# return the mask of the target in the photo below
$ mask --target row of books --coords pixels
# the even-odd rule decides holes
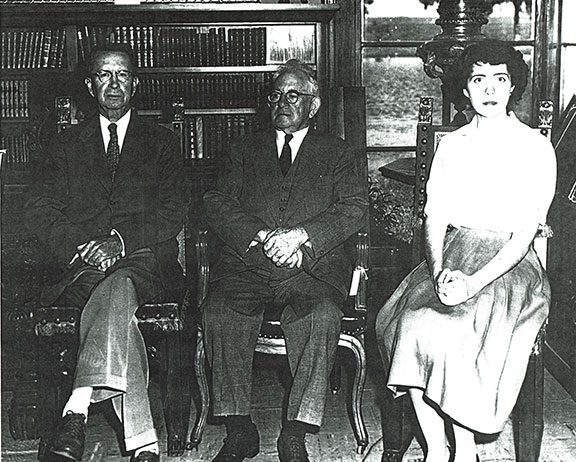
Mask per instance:
[[[5,158],[3,160],[3,167],[4,167],[10,170],[23,170],[30,162],[29,135],[28,133],[21,133],[20,135],[12,136],[2,136],[0,142],[1,148],[6,150]]]
[[[249,66],[264,65],[266,61],[266,27],[211,27],[205,26],[185,27],[141,25],[117,26],[106,26],[80,26],[77,31],[79,56],[81,60],[85,59],[93,48],[107,42],[122,43],[128,44],[133,50],[139,67],[185,67],[208,66]]]
[[[265,95],[271,83],[272,73],[262,73],[246,74],[213,74],[195,75],[184,78],[165,78],[161,79],[147,78],[141,80],[138,91],[140,100],[139,106],[146,109],[163,109],[176,97],[182,97],[185,108],[222,108],[231,107],[235,108],[258,107]]]
[[[208,159],[219,157],[221,151],[230,139],[250,133],[258,129],[259,125],[257,116],[253,114],[240,114],[238,115],[212,115],[194,116],[186,118],[187,134],[186,144],[188,147],[186,154],[186,158],[191,160]]]
[[[29,117],[29,80],[1,80],[0,83],[1,106],[0,111],[0,116],[3,118],[25,118]]]
[[[65,51],[65,31],[62,27],[52,29],[10,29],[2,30],[1,35],[2,56],[1,61],[1,69],[7,69],[61,68],[63,66]]]

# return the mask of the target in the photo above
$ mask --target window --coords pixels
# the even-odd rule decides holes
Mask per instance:
[[[442,32],[441,27],[435,24],[438,17],[438,2],[433,0],[362,0],[361,5],[364,12],[361,44],[362,54],[362,83],[366,87],[367,139],[370,176],[375,180],[379,175],[378,167],[402,157],[414,156],[415,148],[418,105],[420,96],[433,96],[435,104],[434,120],[441,121],[441,79],[432,79],[425,74],[422,61],[416,54],[417,47]],[[509,41],[522,52],[529,66],[533,67],[534,33],[534,16],[533,0],[527,0],[519,7],[516,23],[514,2],[506,1],[494,5],[487,24],[481,30],[488,37]],[[529,123],[532,105],[532,86],[530,83],[516,111],[519,118]],[[576,58],[576,42],[573,47],[564,46],[567,59]],[[574,70],[567,80],[574,81]]]
[[[573,95],[576,95],[576,28],[574,28],[573,20],[576,16],[576,2],[572,1],[563,2],[563,6],[561,28],[561,37],[560,60],[561,64],[560,81],[559,113],[563,112]]]

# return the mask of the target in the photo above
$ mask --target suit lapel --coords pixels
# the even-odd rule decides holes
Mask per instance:
[[[105,189],[109,190],[112,185],[111,177],[106,164],[105,149],[100,128],[99,117],[96,116],[86,124],[80,135],[80,137],[85,147],[82,155],[86,156],[89,160],[89,165],[91,165],[93,174],[103,186]]]
[[[275,139],[275,130],[266,131],[259,146],[259,153],[256,157],[255,178],[259,178],[259,185],[262,191],[262,196],[266,199],[268,208],[273,216],[277,216],[278,212],[277,207],[277,201],[283,180],[282,174],[280,170]]]
[[[299,211],[303,203],[310,200],[309,193],[310,185],[317,180],[319,174],[318,169],[320,164],[317,157],[318,153],[314,141],[314,132],[311,128],[302,143],[293,165],[287,177],[290,182],[289,187],[291,188],[290,195],[287,205],[286,217],[288,218]]]
[[[131,117],[121,151],[120,159],[116,174],[116,178],[115,181],[119,181],[123,175],[134,167],[135,169],[136,162],[139,166],[141,162],[141,153],[145,151],[142,146],[147,138],[143,132],[141,121],[133,110]]]

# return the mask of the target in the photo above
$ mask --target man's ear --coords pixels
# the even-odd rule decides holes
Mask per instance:
[[[320,108],[321,104],[321,100],[319,96],[315,96],[312,100],[310,107],[309,114],[309,118],[312,119],[317,113]]]
[[[464,96],[469,99],[470,99],[470,94],[467,88],[464,88],[463,91]]]
[[[86,77],[84,82],[91,96],[95,97],[92,80],[90,77]]]

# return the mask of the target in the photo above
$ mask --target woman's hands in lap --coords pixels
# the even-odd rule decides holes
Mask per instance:
[[[475,286],[473,276],[469,276],[458,270],[452,270],[448,268],[444,268],[436,278],[435,286],[435,290],[440,300],[444,305],[451,306],[457,305],[464,302],[476,294],[478,290]]]

